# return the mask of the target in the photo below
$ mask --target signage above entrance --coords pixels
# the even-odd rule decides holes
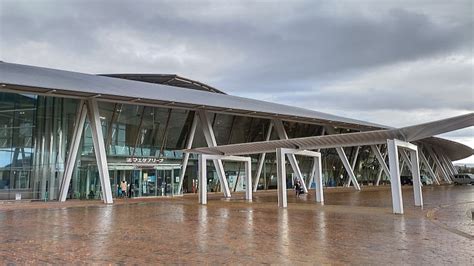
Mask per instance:
[[[163,158],[159,158],[141,157],[127,157],[126,159],[126,163],[130,163],[147,164],[158,164],[164,161],[164,159]]]

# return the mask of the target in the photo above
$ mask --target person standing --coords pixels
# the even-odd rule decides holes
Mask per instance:
[[[127,197],[127,183],[124,179],[121,184],[122,195],[123,197]]]

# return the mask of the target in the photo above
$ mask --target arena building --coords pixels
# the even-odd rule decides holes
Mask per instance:
[[[117,74],[95,75],[0,62],[0,200],[11,200],[16,198],[37,200],[102,199],[107,203],[112,203],[114,197],[143,197],[170,196],[196,192],[199,186],[197,154],[186,152],[199,147],[216,147],[245,143],[258,143],[306,137],[368,132],[388,132],[393,129],[386,126],[295,107],[228,95],[220,90],[199,82],[175,75],[153,74]],[[321,154],[322,186],[328,187],[353,185],[357,189],[364,185],[377,185],[390,183],[386,145],[380,142],[355,142],[350,145],[314,145]],[[277,183],[276,153],[248,151],[252,166],[251,184],[245,179],[244,162],[213,160],[207,162],[207,191],[223,191],[226,197],[235,191],[276,189]],[[473,151],[470,147],[431,135],[473,125],[471,114],[463,122],[452,127],[438,123],[433,134],[415,138],[420,164],[421,181],[427,184],[449,183],[456,171],[451,162],[473,155]],[[313,177],[313,159],[304,156],[294,155],[288,157],[292,171],[286,172],[287,187],[291,187],[296,179],[302,180],[305,188],[313,188],[317,185]],[[402,152],[400,162],[401,176],[410,175],[411,164],[407,154]],[[120,193],[122,181],[126,182],[127,192]]]

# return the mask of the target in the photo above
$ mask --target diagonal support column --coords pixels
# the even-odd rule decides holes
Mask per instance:
[[[384,173],[388,176],[390,176],[390,171],[388,167],[385,162],[385,157],[383,157],[379,149],[379,148],[374,145],[371,145],[371,148],[377,159]],[[378,186],[380,180],[378,176],[376,184]]]
[[[440,185],[438,178],[435,174],[423,152],[421,151],[423,150],[419,150],[419,154],[421,161],[424,165],[430,174],[432,178],[437,185]]]
[[[308,191],[305,183],[300,169],[295,156],[294,154],[287,154],[288,159],[293,170],[300,182],[305,193],[308,193]],[[274,120],[273,123],[276,131],[280,139],[288,139],[288,137],[281,120]]]
[[[355,165],[356,165],[359,153],[361,147],[359,146],[357,146],[355,154],[351,164],[351,167],[354,172],[355,169]],[[346,186],[349,187],[350,187],[351,183],[352,183],[352,179],[348,178],[350,179],[348,180]]]
[[[439,172],[441,172],[443,176],[445,181],[449,183],[451,183],[452,182],[449,177],[449,176],[444,168],[438,159],[434,151],[430,148],[428,148],[430,156],[433,160],[436,165]]]
[[[59,202],[64,202],[66,199],[74,168],[76,161],[78,151],[84,128],[85,121],[87,114],[87,107],[82,99],[79,103],[76,114],[76,119],[74,123],[74,128],[69,148],[68,155],[64,171],[60,188]]]
[[[337,147],[336,150],[343,164],[345,169],[353,183],[356,190],[360,190],[360,186],[350,165],[346,155],[342,147]]]
[[[213,147],[217,146],[215,136],[213,131],[212,126],[205,110],[199,110],[199,118],[208,147]],[[229,187],[222,162],[220,159],[214,159],[213,162],[215,166],[216,171],[225,197],[229,198],[231,195]]]
[[[342,147],[335,147],[336,151],[343,164],[344,167],[349,177],[354,185],[354,187],[356,190],[360,190],[360,185],[359,185],[352,168]],[[327,126],[326,129],[327,133],[331,134],[335,134],[335,132],[334,128]]]
[[[92,131],[92,135],[94,147],[94,150],[97,162],[97,166],[99,171],[99,175],[102,187],[102,194],[104,202],[105,203],[109,204],[113,203],[112,194],[110,183],[110,179],[108,169],[106,153],[104,139],[102,131],[102,126],[100,120],[99,110],[97,102],[95,99],[91,99],[86,102],[88,109],[88,115]]]
[[[178,194],[181,194],[183,185],[184,177],[188,163],[190,154],[185,152],[183,155],[182,166],[180,172],[178,190]],[[186,144],[185,149],[188,149],[192,148],[192,145],[196,131],[198,118],[196,112],[194,115],[188,138]]]
[[[254,181],[253,192],[256,192],[257,190],[259,179],[264,165],[266,154],[267,153],[265,153],[260,154],[260,155],[257,167],[257,170],[255,174]],[[269,126],[265,140],[268,141],[270,139],[273,127],[273,125],[272,121],[270,121]]]
[[[377,185],[378,187],[381,180],[382,175],[384,171],[382,167],[379,170],[377,177],[376,183],[376,187]],[[386,152],[384,153],[382,158],[384,163],[388,153]],[[389,179],[390,178],[390,174],[388,173],[386,173],[386,175]]]

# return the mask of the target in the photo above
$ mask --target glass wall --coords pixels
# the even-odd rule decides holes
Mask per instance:
[[[111,185],[114,197],[172,196],[177,194],[179,183],[183,181],[183,192],[197,192],[197,157],[192,154],[184,175],[184,180],[179,180],[183,155],[181,151],[189,137],[194,111],[187,110],[104,102],[99,102],[100,117],[106,149]],[[22,198],[42,200],[53,200],[58,198],[58,190],[63,173],[75,119],[78,100],[30,95],[0,93],[0,199],[15,199],[19,192]],[[67,197],[78,199],[100,199],[101,189],[99,175],[94,153],[91,128],[87,119]],[[261,141],[265,139],[271,120],[256,118],[213,113],[209,115],[218,145]],[[323,149],[322,156],[324,186],[339,186],[345,183],[348,177],[338,156],[334,149]],[[355,172],[361,182],[368,183],[376,179],[379,169],[378,163],[368,147],[363,147],[360,151],[355,167]],[[232,191],[245,190],[244,164],[237,162],[224,162],[225,173]],[[274,154],[267,154],[262,173],[259,179],[258,189],[269,189],[276,188],[276,167]],[[319,135],[323,133],[323,126],[288,122],[283,122],[289,138]],[[208,165],[208,187],[210,191],[221,191],[212,160]],[[304,178],[309,179],[312,166],[312,158],[296,156]],[[199,122],[192,147],[207,146]],[[287,168],[288,187],[292,187],[294,175],[288,163]],[[345,151],[351,163],[355,155],[355,148],[346,148]],[[252,155],[252,168],[255,175],[259,155]],[[348,133],[348,129],[336,129],[337,133]],[[279,139],[274,129],[270,139]]]

